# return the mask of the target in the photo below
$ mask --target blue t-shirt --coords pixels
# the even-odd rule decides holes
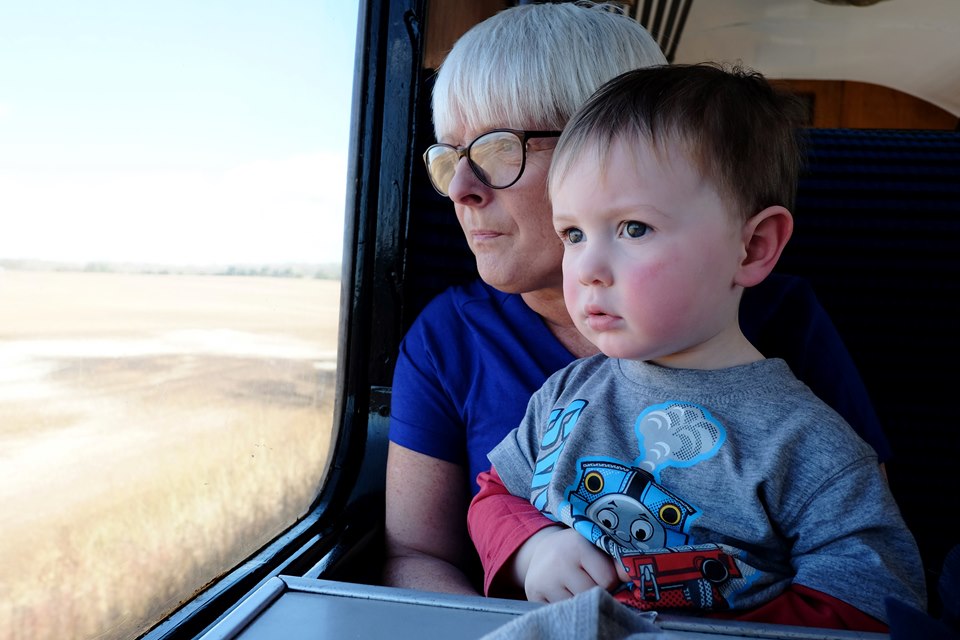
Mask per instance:
[[[479,280],[464,286],[452,287],[430,302],[403,338],[394,374],[391,407],[390,440],[406,448],[466,467],[472,492],[479,490],[474,478],[491,467],[486,454],[522,421],[530,397],[551,374],[575,360],[519,295],[502,293]],[[889,457],[889,447],[861,380],[837,332],[806,281],[796,277],[773,274],[759,285],[746,291],[741,306],[741,325],[746,335],[766,357],[782,357],[800,379],[847,420],[878,453],[881,462]]]

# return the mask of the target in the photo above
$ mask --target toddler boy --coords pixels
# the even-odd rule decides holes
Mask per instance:
[[[801,109],[796,99],[776,91],[757,73],[694,65],[642,69],[622,75],[601,88],[573,117],[555,149],[549,180],[555,227],[564,244],[563,273],[565,303],[579,330],[603,352],[556,372],[531,399],[523,422],[488,455],[494,467],[479,478],[481,488],[467,519],[490,582],[522,588],[530,599],[554,602],[597,585],[612,588],[624,582],[616,597],[637,608],[732,612],[738,619],[883,631],[886,595],[924,609],[926,596],[919,553],[882,476],[873,450],[833,411],[796,379],[782,359],[766,359],[741,333],[737,311],[744,288],[758,284],[771,272],[793,230],[791,208],[801,159],[797,138]],[[498,518],[520,499],[530,500],[546,517],[519,531],[498,526]],[[503,558],[504,539],[529,536],[516,553]]]

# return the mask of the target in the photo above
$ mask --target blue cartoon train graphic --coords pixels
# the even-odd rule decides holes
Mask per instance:
[[[717,545],[689,545],[689,525],[700,515],[697,509],[659,484],[649,472],[606,459],[587,459],[580,460],[578,481],[567,494],[575,529],[621,562],[632,581],[632,589],[617,595],[619,599],[639,609],[691,608],[716,610],[730,607],[720,587],[731,579],[743,577],[735,561]]]

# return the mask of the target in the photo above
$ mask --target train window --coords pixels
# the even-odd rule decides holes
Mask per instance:
[[[323,486],[331,452],[340,306],[340,269],[358,2],[203,2],[126,3],[109,1],[90,4],[68,2],[4,3],[0,9],[0,251],[0,638],[129,637],[138,635],[284,531],[308,511]]]
[[[384,553],[384,477],[393,370],[401,338],[429,299],[451,284],[476,277],[476,266],[451,207],[429,184],[420,155],[433,138],[429,99],[435,71],[456,38],[477,21],[524,0],[384,0],[264,3],[172,0],[155,7],[51,1],[0,5],[0,434],[0,638],[96,637],[165,640],[200,637],[276,637],[318,612],[316,633],[357,628],[357,613],[393,638],[406,629],[393,605],[405,603],[424,611],[522,611],[464,595],[453,602],[377,585]],[[826,189],[815,175],[823,208],[794,263],[813,282],[856,356],[861,354],[900,459],[890,466],[891,484],[920,543],[928,573],[940,565],[948,536],[931,520],[927,486],[952,486],[929,455],[956,451],[935,411],[919,423],[902,371],[927,395],[943,378],[916,374],[918,354],[955,353],[955,332],[936,331],[945,289],[956,261],[938,257],[955,236],[954,175],[956,134],[928,130],[957,128],[958,98],[945,69],[955,69],[954,2],[938,0],[919,13],[895,3],[852,0],[726,0],[719,2],[623,0],[630,14],[656,32],[674,61],[740,60],[806,96],[813,127],[830,127],[820,139],[844,153],[829,164]],[[908,178],[881,181],[893,194],[858,183],[904,145],[925,157],[909,156]],[[882,128],[919,129],[866,162],[858,141]],[[922,325],[922,343],[894,328],[898,309]],[[916,234],[899,232],[892,247],[884,220],[908,220]],[[850,262],[871,286],[836,271]],[[343,596],[361,606],[313,606]],[[850,228],[871,247],[851,251]],[[434,617],[407,617],[414,634]],[[393,611],[378,617],[375,598]]]

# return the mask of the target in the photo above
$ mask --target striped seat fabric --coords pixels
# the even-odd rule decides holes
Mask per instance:
[[[888,465],[891,486],[909,526],[917,538],[927,572],[933,607],[937,606],[935,587],[946,552],[960,541],[960,532],[945,524],[942,514],[960,509],[960,416],[952,405],[960,387],[960,281],[960,133],[940,131],[814,129],[808,130],[808,167],[799,185],[795,214],[795,233],[777,269],[807,277],[834,321],[859,368],[892,445],[894,457]]]

